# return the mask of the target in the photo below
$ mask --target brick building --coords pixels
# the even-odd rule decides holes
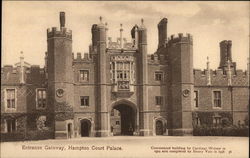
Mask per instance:
[[[128,42],[123,36],[123,30],[121,25],[119,38],[115,42],[107,36],[108,32],[107,25],[103,24],[101,17],[99,24],[92,25],[92,42],[89,48],[89,53],[85,53],[83,58],[79,52],[75,57],[72,51],[72,32],[65,27],[65,12],[60,12],[60,28],[47,29],[47,50],[45,54],[45,64],[44,68],[24,62],[24,58],[20,56],[20,62],[13,66],[6,65],[1,68],[1,133],[2,139],[20,139],[27,138],[32,139],[65,138],[89,136],[138,135],[144,136],[155,135],[188,135],[192,134],[193,127],[205,124],[219,125],[228,122],[232,124],[244,123],[248,116],[249,98],[249,71],[236,70],[236,64],[233,60],[231,50],[232,42],[224,40],[220,44],[220,64],[217,70],[211,70],[207,60],[207,67],[204,71],[193,68],[193,40],[190,34],[184,35],[179,33],[177,37],[167,35],[167,25],[168,21],[165,17],[158,23],[158,50],[152,55],[147,54],[147,29],[144,25],[142,20],[139,26],[135,25],[131,31],[132,42]]]

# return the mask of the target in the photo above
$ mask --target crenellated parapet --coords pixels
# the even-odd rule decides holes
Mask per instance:
[[[187,33],[186,36],[183,36],[183,33],[179,33],[178,36],[172,35],[171,36],[168,40],[168,45],[171,45],[177,43],[188,43],[193,44],[193,38],[191,34]]]
[[[198,69],[194,69],[193,71],[194,75],[194,82],[195,86],[228,86],[228,84],[229,74],[225,73],[222,69],[210,70],[210,72],[209,74],[207,69],[203,70]],[[232,69],[232,74],[231,81],[232,79],[231,86],[248,86],[248,76],[247,71],[239,70],[233,71]],[[211,84],[209,85],[207,85],[208,80],[208,76],[210,73]]]
[[[157,64],[162,65],[167,64],[167,62],[166,55],[160,54],[155,54],[157,53],[148,55],[147,54],[148,64]]]
[[[20,79],[22,74],[22,72],[20,66],[5,65],[5,66],[1,68],[1,81],[3,85],[19,84],[23,84]],[[45,72],[44,68],[40,68],[40,66],[36,65],[32,65],[29,67],[24,66],[24,77],[25,83],[29,84],[30,83],[45,83]]]
[[[74,63],[82,63],[80,62],[87,63],[94,62],[93,57],[92,59],[89,55],[89,53],[84,53],[84,55],[82,58],[82,53],[81,52],[77,52],[76,57],[74,57],[74,53],[72,53],[73,64]]]
[[[63,27],[59,29],[60,28],[54,27],[51,28],[53,29],[48,28],[47,31],[47,38],[50,39],[48,38],[60,37],[64,37],[68,39],[71,39],[72,41],[72,30],[70,30],[66,28]]]

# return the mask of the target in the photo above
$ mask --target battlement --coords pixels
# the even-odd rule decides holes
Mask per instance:
[[[229,79],[226,71],[224,71],[221,69],[218,69],[214,70],[210,70],[210,73],[211,85],[222,86],[227,86],[228,84],[228,79]],[[234,71],[233,69],[232,74],[232,86],[247,86],[248,84],[248,82],[247,71],[239,70]],[[194,69],[193,71],[195,83],[195,85],[207,85],[208,73],[208,72],[206,69],[202,70],[198,69]]]
[[[75,56],[74,58],[74,53],[72,53],[73,62],[93,62],[93,60],[94,59],[90,58],[89,53],[84,53],[84,55],[82,58],[82,53],[81,52],[77,52],[76,58]]]
[[[165,55],[161,54],[149,54],[148,56],[147,54],[148,63],[151,64],[165,64],[167,62],[166,57]]]
[[[193,41],[193,38],[191,34],[187,33],[186,36],[183,36],[183,33],[179,33],[177,38],[175,35],[171,35],[169,39],[168,37],[168,43],[170,44],[182,42],[180,43],[191,43],[192,45]]]
[[[6,65],[1,68],[1,80],[2,84],[11,85],[17,85],[21,84],[21,80],[22,74],[21,67],[19,66]],[[23,68],[24,75],[23,73],[24,83],[31,84],[41,84],[45,83],[45,78],[46,74],[45,73],[45,69],[40,67],[39,65],[32,65],[29,67],[23,67],[24,69]]]
[[[10,74],[15,74],[20,73],[20,66],[6,65],[4,65],[1,69],[1,73],[3,74],[12,73]],[[32,65],[29,67],[24,67],[24,71],[25,73],[40,72],[38,73],[43,74],[45,73],[44,68],[40,68],[40,66],[38,65]]]
[[[67,39],[72,39],[72,30],[70,30],[68,29],[63,27],[60,29],[56,27],[52,27],[52,29],[50,28],[47,29],[47,38],[60,37],[69,38]]]

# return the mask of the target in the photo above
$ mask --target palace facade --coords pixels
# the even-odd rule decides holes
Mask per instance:
[[[168,19],[164,18],[158,23],[158,48],[154,54],[147,54],[147,29],[142,20],[140,25],[135,25],[131,30],[131,43],[123,37],[123,30],[121,25],[119,38],[115,41],[108,37],[108,29],[100,17],[100,23],[92,25],[92,42],[87,53],[82,58],[81,53],[77,53],[76,58],[72,50],[72,31],[65,27],[65,13],[60,11],[60,28],[47,29],[47,50],[45,54],[45,64],[44,68],[24,62],[24,57],[20,57],[20,62],[14,66],[6,65],[1,68],[1,138],[7,140],[31,139],[68,138],[89,136],[93,137],[97,136],[102,137],[120,135],[138,135],[142,136],[163,135],[192,135],[193,127],[208,124],[212,125],[231,124],[242,124],[248,118],[249,98],[249,69],[245,71],[236,69],[236,64],[232,58],[232,41],[226,40],[220,42],[220,63],[217,70],[210,70],[208,59],[206,70],[193,69],[193,39],[190,34],[184,35],[180,33],[176,36],[168,37],[167,30]]]

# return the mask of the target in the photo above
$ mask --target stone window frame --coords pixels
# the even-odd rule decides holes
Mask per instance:
[[[36,88],[35,92],[36,90],[36,109],[46,109],[47,105],[47,93],[46,88]],[[40,90],[44,90],[45,92],[45,97],[46,95],[45,100],[45,107],[43,108],[44,107],[39,107],[38,104],[38,91]]]
[[[163,96],[155,96],[155,105],[158,106],[162,106],[164,101],[163,100]],[[160,98],[160,104],[158,104],[157,98]]]
[[[89,82],[90,80],[90,69],[79,69],[78,71],[79,75],[79,79],[78,77],[79,82]],[[82,80],[81,77],[81,71],[87,71],[88,72],[87,75],[87,80]]]
[[[119,126],[120,125],[120,121],[116,120],[115,125]]]
[[[156,81],[160,81],[160,82],[164,81],[164,71],[160,70],[156,70],[154,73],[154,80]],[[158,74],[156,73],[161,73],[161,80],[158,80],[156,76]]]
[[[15,87],[7,87],[9,88],[5,88],[4,91],[4,99],[5,111],[10,110],[16,111],[17,109],[17,88]],[[12,108],[8,108],[7,103],[7,90],[14,90],[15,94],[15,107],[14,108],[10,107]]]
[[[4,123],[3,121],[4,125],[4,131],[0,131],[3,133],[12,133],[17,131],[17,119],[15,118],[13,119],[4,119]],[[8,132],[8,127],[7,120],[9,120],[13,121],[14,119],[15,123],[15,129],[14,131],[11,125],[11,130],[12,131]],[[13,124],[12,123],[12,125],[13,125]]]
[[[212,108],[215,109],[222,109],[223,103],[223,98],[222,100],[223,96],[222,98],[223,94],[221,89],[215,89],[213,90],[212,91]],[[214,103],[214,98],[215,100],[214,96],[214,92],[220,92],[220,107],[216,107]]]
[[[222,117],[220,116],[213,116],[213,125],[218,126],[222,124]]]
[[[80,106],[81,108],[85,108],[90,106],[90,97],[88,96],[80,96]],[[81,103],[82,98],[88,98],[88,105],[82,105],[82,101]]]
[[[195,92],[197,92],[197,107],[196,104],[195,98],[193,98],[194,100],[194,105],[193,105],[195,109],[198,109],[199,107],[199,90],[194,90],[194,95],[195,97]]]

